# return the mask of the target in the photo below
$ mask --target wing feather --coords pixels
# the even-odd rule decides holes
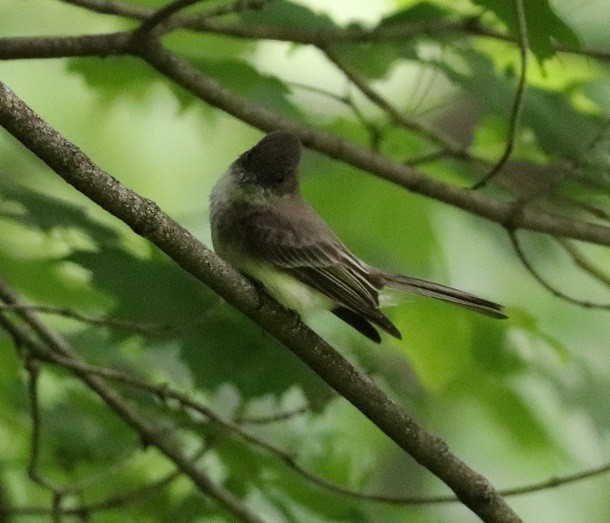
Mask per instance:
[[[292,275],[344,306],[379,322],[383,316],[378,310],[379,304],[379,292],[384,282],[377,276],[369,272],[366,266],[347,249],[321,219],[313,221],[312,216],[308,215],[309,220],[299,220],[300,231],[295,231],[292,221],[279,214],[272,215],[268,211],[250,215],[243,223],[248,247],[253,255]]]

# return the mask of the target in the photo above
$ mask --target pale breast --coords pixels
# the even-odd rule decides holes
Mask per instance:
[[[303,314],[321,309],[330,310],[335,307],[335,303],[328,297],[285,272],[281,272],[268,265],[255,262],[251,262],[245,261],[240,268],[241,271],[259,281],[263,284],[268,293],[284,306]]]

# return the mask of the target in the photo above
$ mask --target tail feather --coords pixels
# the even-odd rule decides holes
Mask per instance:
[[[399,291],[416,294],[449,302],[465,307],[485,315],[501,319],[507,318],[502,306],[498,304],[456,289],[425,280],[383,272],[381,275],[385,282],[386,286]]]
[[[375,328],[365,317],[345,307],[337,307],[331,311],[338,317],[350,325],[368,338],[376,343],[381,343],[381,336]],[[401,334],[396,330],[399,338]]]

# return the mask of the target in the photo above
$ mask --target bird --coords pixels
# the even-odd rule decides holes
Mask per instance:
[[[374,342],[381,343],[380,329],[401,340],[401,332],[379,308],[385,304],[400,301],[399,295],[415,294],[450,302],[494,318],[507,318],[501,305],[457,289],[422,279],[398,274],[369,265],[352,253],[301,194],[298,175],[302,146],[299,139],[294,133],[284,130],[267,133],[256,145],[239,156],[215,185],[210,195],[210,217],[212,241],[216,254],[248,277],[258,281],[276,301],[301,315],[315,310],[326,309]]]

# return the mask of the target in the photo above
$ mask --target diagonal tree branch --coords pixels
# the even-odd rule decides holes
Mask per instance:
[[[324,154],[362,169],[412,191],[466,210],[486,219],[511,228],[529,229],[569,238],[610,246],[610,227],[548,213],[533,207],[523,208],[523,205],[491,199],[483,195],[429,178],[407,165],[396,163],[373,151],[361,148],[334,135],[318,131],[310,127],[293,121],[260,106],[234,93],[187,62],[157,45],[144,43],[132,33],[115,33],[110,35],[88,37],[0,38],[0,59],[22,58],[121,54],[132,53],[141,56],[152,66],[173,81],[208,103],[264,131],[269,131],[281,128],[293,131],[305,145]],[[60,52],[61,47],[65,47],[66,55]]]
[[[28,354],[25,359],[25,365],[28,375],[28,394],[32,427],[28,469],[28,477],[35,483],[48,490],[53,493],[57,505],[59,505],[65,491],[59,486],[52,482],[44,476],[40,470],[40,455],[42,428],[41,411],[39,399],[39,383],[40,369],[37,360]]]
[[[266,297],[259,295],[253,285],[217,257],[184,229],[165,214],[152,202],[134,193],[99,168],[73,144],[67,141],[37,115],[7,87],[0,83],[0,124],[65,180],[106,210],[129,225],[135,232],[147,238],[185,270],[210,287],[282,342],[336,390],[353,404],[410,455],[447,484],[464,504],[486,521],[521,521],[484,477],[474,471],[450,452],[444,442],[425,431],[406,410],[387,397],[372,380],[361,374],[342,356],[306,326],[292,313]],[[178,455],[171,458],[194,480],[209,490],[209,480],[204,481],[198,469]],[[164,453],[174,453],[175,449],[162,439],[154,441]],[[140,428],[143,423],[138,413],[124,412],[135,426]],[[86,377],[99,394],[107,394],[100,387],[100,378]],[[19,311],[24,315],[32,315],[27,311]],[[10,304],[17,300],[8,298]],[[52,337],[48,341],[58,342]],[[125,410],[115,404],[115,408]]]
[[[257,105],[229,90],[182,59],[153,43],[140,45],[137,51],[150,65],[173,81],[208,103],[264,131],[269,131],[282,128],[294,132],[307,147],[362,169],[410,190],[461,208],[487,219],[509,227],[529,229],[610,246],[610,227],[576,220],[552,214],[530,207],[491,199],[468,189],[464,189],[432,179],[405,165],[393,162],[382,155],[362,148],[328,133],[321,132],[295,122]]]
[[[358,72],[341,58],[337,52],[331,46],[319,47],[329,60],[371,101],[377,105],[398,125],[404,128],[418,133],[442,147],[450,154],[457,157],[466,157],[473,161],[478,160],[474,158],[470,158],[468,154],[460,144],[456,143],[449,137],[423,123],[409,117],[401,112],[372,88]]]

